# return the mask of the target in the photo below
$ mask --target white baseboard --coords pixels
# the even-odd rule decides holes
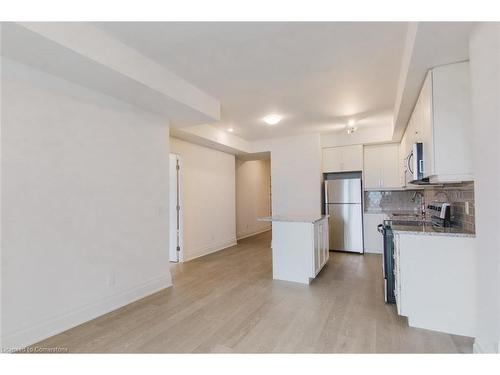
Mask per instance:
[[[197,255],[192,256],[184,257],[183,262],[190,261],[201,257],[227,248],[233,246],[237,245],[236,237],[231,239],[223,242],[208,245],[194,250],[188,251],[188,253],[194,253]]]
[[[9,351],[13,349],[21,349],[74,327],[124,306],[173,285],[170,276],[171,275],[155,278],[135,287],[86,305],[79,308],[52,318],[45,320],[34,325],[5,335],[2,339],[2,349]]]
[[[371,254],[383,254],[383,250],[374,250],[366,249],[365,248],[364,253]]]
[[[239,235],[237,235],[237,240],[241,240],[255,235],[267,232],[273,229],[270,227],[268,228],[254,232],[247,233],[243,233]]]

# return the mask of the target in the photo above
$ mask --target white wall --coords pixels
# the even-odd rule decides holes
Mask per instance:
[[[254,143],[255,152],[271,151],[272,206],[272,215],[306,215],[319,216],[321,212],[321,158],[322,158],[319,133],[282,138],[278,138]]]
[[[237,238],[239,239],[271,229],[271,222],[258,222],[256,218],[269,216],[271,211],[270,180],[271,175],[270,160],[248,160],[248,161],[236,159],[236,230]]]
[[[221,249],[236,244],[235,193],[235,156],[230,154],[208,148],[174,138],[170,138],[170,152],[179,154],[181,159],[181,192],[182,198],[181,205],[183,225],[183,248],[181,252],[184,261],[192,259]]]
[[[471,37],[469,49],[470,58],[472,98],[473,103],[474,141],[474,158],[476,225],[476,254],[478,281],[478,301],[477,334],[474,346],[475,351],[495,353],[500,352],[500,234],[499,230],[500,226],[500,117],[500,23],[483,23],[476,28]]]
[[[332,147],[352,145],[362,144],[383,143],[392,141],[392,123],[385,126],[377,126],[360,128],[351,134],[347,134],[347,131],[340,131],[323,134],[321,136],[321,145],[323,148]]]
[[[114,99],[10,61],[3,60],[2,87],[2,347],[7,348],[30,344],[88,320],[156,291],[171,285],[168,256],[168,145],[166,138],[168,123]]]

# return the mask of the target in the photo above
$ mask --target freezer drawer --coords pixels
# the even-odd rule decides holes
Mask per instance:
[[[362,214],[361,204],[327,204],[327,210],[330,216],[329,225],[330,250],[345,251],[363,253],[363,237]]]

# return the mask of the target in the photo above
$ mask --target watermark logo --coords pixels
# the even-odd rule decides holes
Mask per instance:
[[[69,353],[69,349],[66,347],[47,347],[33,346],[29,346],[31,347],[19,348],[2,348],[1,351],[3,353],[26,353],[30,354],[43,353]]]

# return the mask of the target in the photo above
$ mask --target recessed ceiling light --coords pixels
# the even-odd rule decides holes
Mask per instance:
[[[230,132],[234,132],[234,128],[228,128],[227,131]]]
[[[349,120],[348,124],[351,128],[352,127],[355,125],[356,121],[354,119],[350,119],[352,120]]]
[[[282,118],[282,116],[275,114],[271,114],[266,116],[263,118],[263,121],[269,125],[274,125],[280,122]]]

